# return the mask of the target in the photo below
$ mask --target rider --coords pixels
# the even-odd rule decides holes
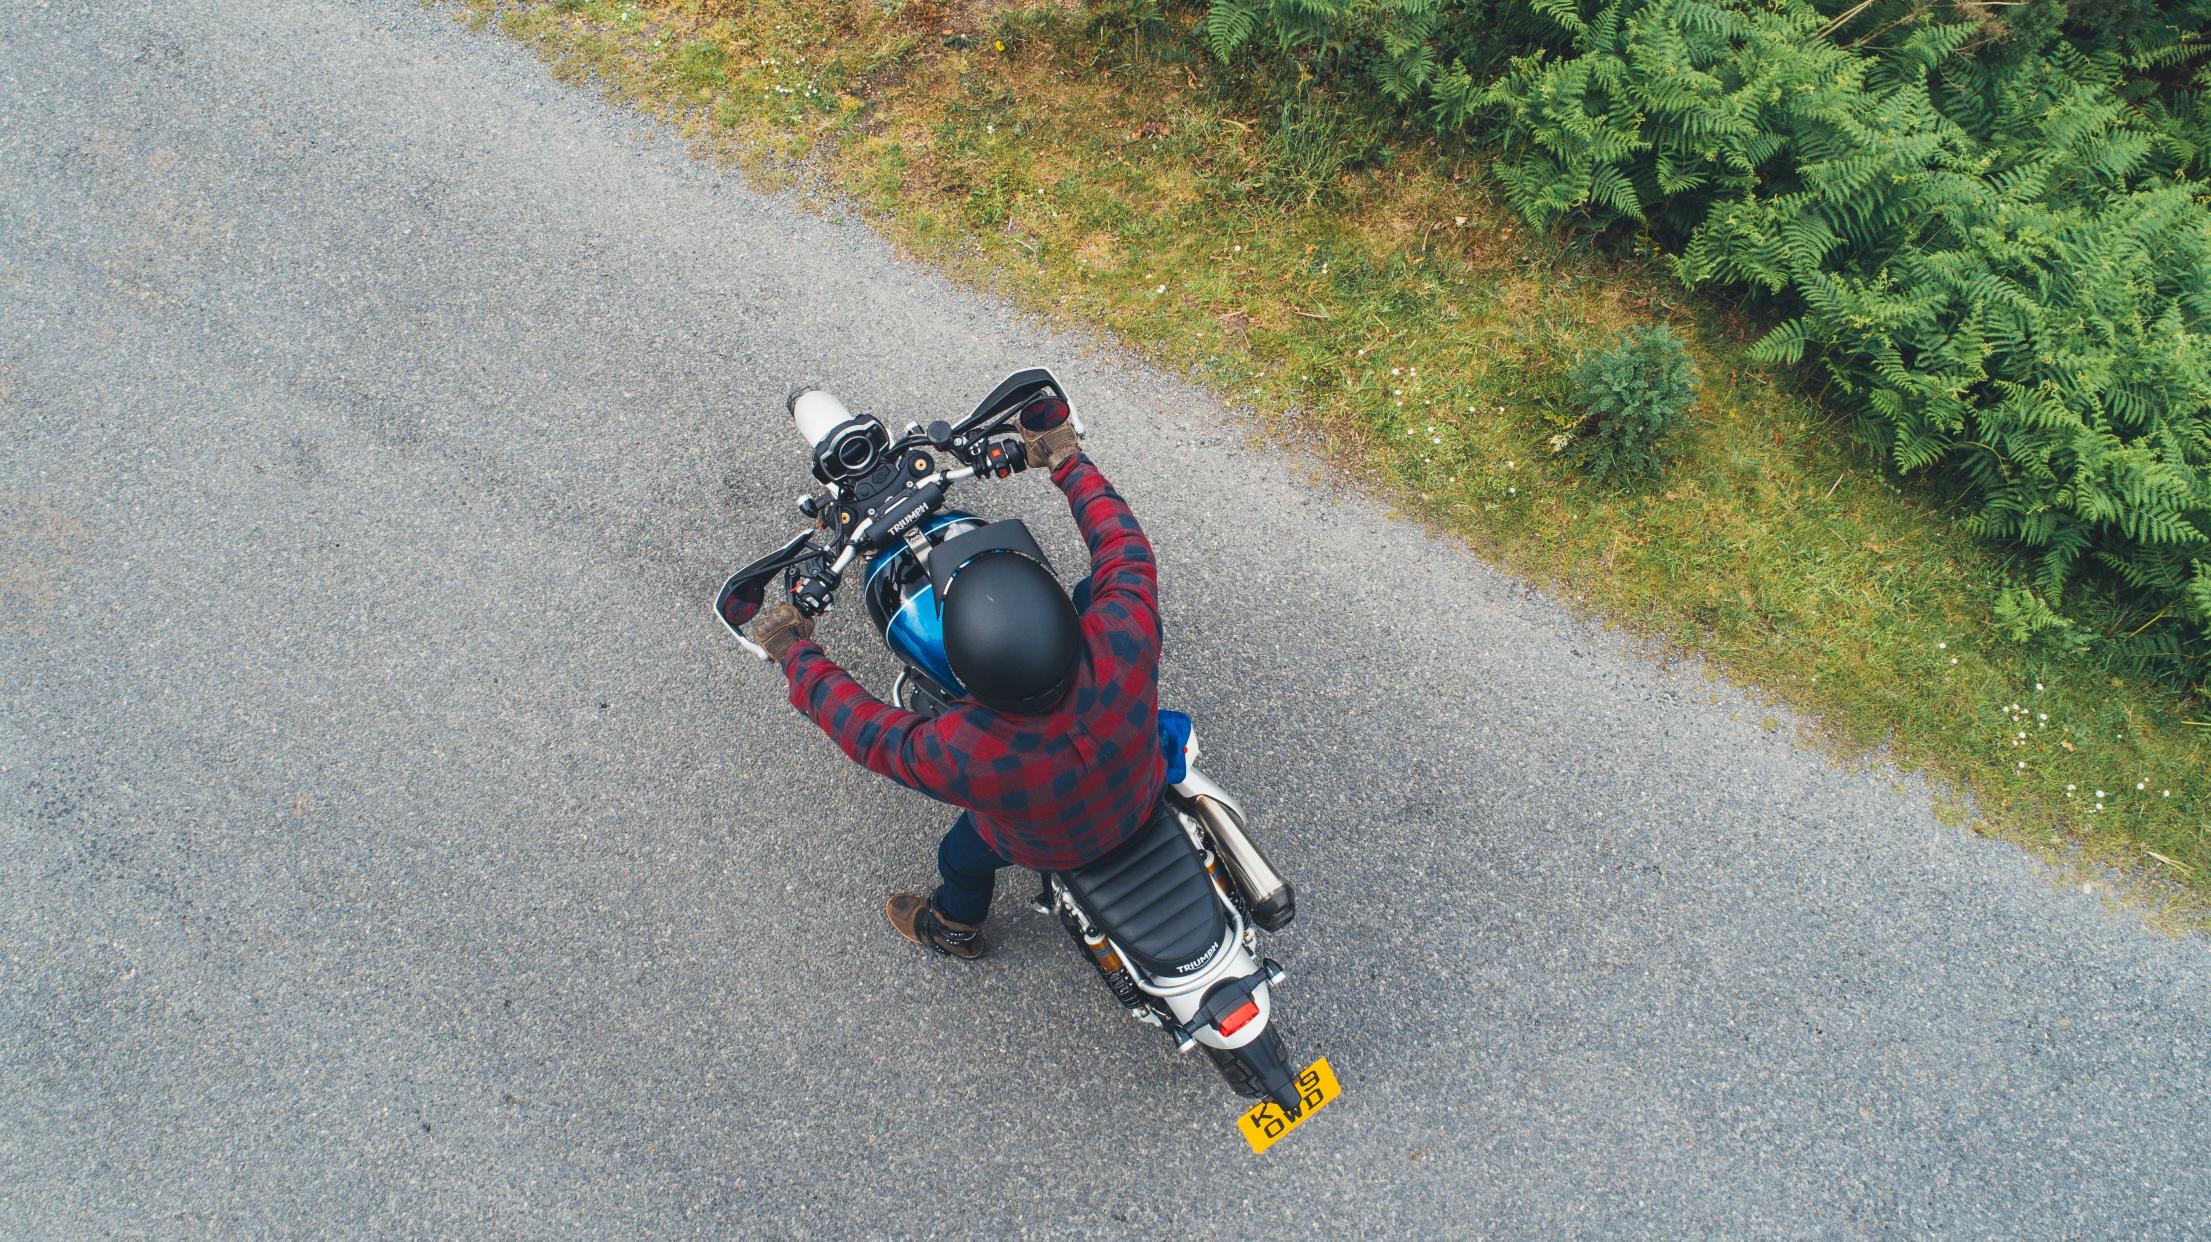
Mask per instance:
[[[1155,720],[1161,632],[1152,549],[1124,501],[1081,449],[1064,401],[1043,397],[1024,409],[1018,421],[1029,466],[1045,468],[1066,497],[1091,554],[1091,575],[1071,600],[1048,569],[1014,550],[988,551],[959,568],[942,602],[948,657],[970,697],[935,720],[875,699],[811,641],[814,621],[786,602],[762,612],[753,638],[781,663],[789,679],[792,704],[825,731],[854,761],[903,785],[964,809],[937,848],[940,883],[930,897],[895,891],[886,902],[887,919],[911,941],[960,958],[977,958],[987,948],[981,934],[999,869],[1011,864],[1041,871],[1066,871],[1102,857],[1137,832],[1162,794],[1166,771]]]

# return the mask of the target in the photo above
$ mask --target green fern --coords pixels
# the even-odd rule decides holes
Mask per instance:
[[[1216,0],[1208,8],[1202,22],[1202,30],[1205,43],[1218,59],[1225,62],[1252,37],[1258,28],[1261,15],[1260,0]]]

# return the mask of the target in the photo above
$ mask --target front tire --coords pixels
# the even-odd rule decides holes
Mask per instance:
[[[1235,1093],[1246,1099],[1272,1099],[1291,1120],[1299,1116],[1303,1106],[1279,1031],[1270,1024],[1259,1037],[1241,1048],[1224,1050],[1202,1045],[1215,1066]]]

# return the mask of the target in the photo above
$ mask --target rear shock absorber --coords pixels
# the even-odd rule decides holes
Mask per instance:
[[[1226,877],[1214,850],[1208,848],[1203,850],[1202,857],[1207,872],[1216,887],[1249,926],[1251,915],[1246,902],[1239,888]]]
[[[1133,1009],[1146,1008],[1144,1000],[1114,948],[1102,933],[1084,932],[1081,938],[1113,994],[1126,1007]]]
[[[1207,848],[1201,852],[1207,872],[1215,886],[1236,912],[1242,924],[1242,944],[1247,951],[1257,951],[1252,913],[1240,887],[1227,876],[1214,850]]]

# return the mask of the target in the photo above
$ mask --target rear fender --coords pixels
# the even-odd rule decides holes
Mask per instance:
[[[1198,1043],[1217,1049],[1232,1050],[1251,1043],[1262,1035],[1272,1020],[1271,985],[1261,981],[1252,992],[1250,997],[1258,1005],[1258,1014],[1243,1025],[1232,1035],[1223,1036],[1211,1023],[1196,1020],[1204,999],[1203,992],[1193,992],[1166,999],[1179,1022],[1194,1035]],[[1234,955],[1246,973],[1262,968],[1240,949]],[[1230,978],[1238,977],[1236,972],[1224,972]]]
[[[1272,1020],[1271,979],[1265,977],[1269,967],[1256,960],[1237,938],[1228,951],[1220,954],[1209,968],[1196,976],[1174,980],[1170,989],[1139,970],[1124,956],[1124,964],[1141,990],[1157,998],[1198,1043],[1221,1050],[1239,1048],[1258,1038]],[[1209,994],[1222,984],[1256,975],[1263,976],[1250,993],[1260,1012],[1231,1035],[1224,1035],[1210,1022],[1201,1018]]]

